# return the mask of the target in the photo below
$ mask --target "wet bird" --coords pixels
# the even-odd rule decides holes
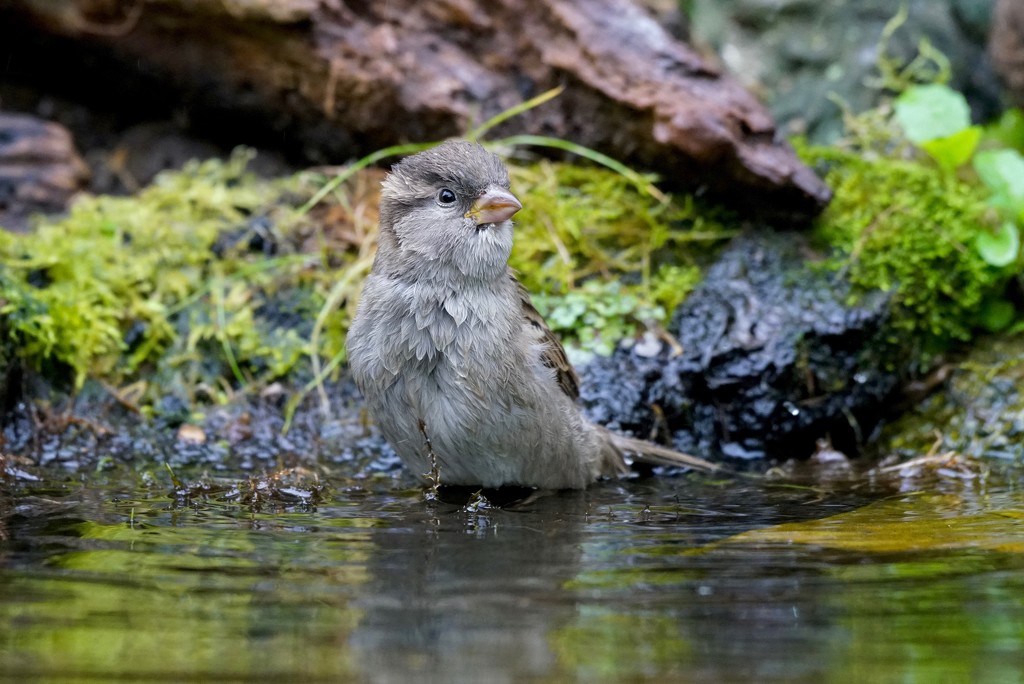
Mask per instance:
[[[714,470],[715,464],[615,432],[587,421],[577,405],[578,379],[563,350],[508,265],[513,239],[512,217],[523,205],[510,191],[509,174],[500,159],[476,143],[455,140],[409,157],[396,164],[382,185],[378,251],[346,340],[352,376],[365,398],[370,415],[407,467],[428,480],[430,472],[439,483],[491,487],[514,485],[546,489],[583,488],[599,479],[629,472],[624,453],[648,462]]]

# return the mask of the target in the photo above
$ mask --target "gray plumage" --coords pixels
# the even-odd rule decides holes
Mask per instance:
[[[374,421],[407,466],[424,479],[431,468],[429,448],[436,457],[441,483],[489,486],[518,485],[545,488],[582,488],[603,476],[615,476],[627,471],[623,450],[650,460],[713,469],[714,465],[652,444],[614,434],[585,420],[576,405],[576,379],[560,345],[535,310],[507,264],[512,246],[512,215],[522,206],[509,191],[508,173],[501,161],[478,145],[464,141],[450,141],[397,163],[382,185],[378,252],[347,338],[349,365]]]

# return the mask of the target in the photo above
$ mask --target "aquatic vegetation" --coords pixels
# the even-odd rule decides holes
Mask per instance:
[[[1020,554],[1024,549],[1024,536],[1017,527],[1006,522],[1024,516],[1024,511],[1013,506],[1012,497],[999,497],[1007,506],[969,507],[959,496],[928,492],[885,499],[853,511],[807,522],[786,523],[739,534],[696,553],[707,553],[708,548],[719,549],[742,544],[771,544],[804,545],[873,554],[890,554],[902,552],[922,552],[963,548],[974,550],[990,549],[1009,554]],[[853,578],[867,574],[855,567],[840,568],[831,571]],[[939,565],[934,572],[949,573],[951,568]]]

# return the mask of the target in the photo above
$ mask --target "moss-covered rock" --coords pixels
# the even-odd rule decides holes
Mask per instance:
[[[948,382],[937,392],[886,427],[874,448],[879,454],[910,458],[929,453],[953,452],[967,456],[991,459],[1021,466],[1024,440],[1024,336],[1019,334],[1011,337],[985,337],[967,355],[953,366]]]
[[[815,234],[820,244],[835,248],[839,255],[828,264],[854,284],[853,297],[876,290],[893,292],[893,332],[932,349],[970,339],[989,300],[1000,295],[1011,271],[988,265],[974,246],[976,236],[997,226],[997,216],[987,205],[983,189],[963,182],[932,165],[920,162],[864,156],[840,149],[816,147],[802,150],[802,158],[822,173],[835,192],[833,202],[816,223]]]
[[[89,197],[77,202],[65,219],[40,222],[34,232],[26,235],[0,234],[0,294],[4,302],[2,313],[19,355],[31,366],[46,371],[53,380],[68,379],[79,388],[88,376],[116,384],[143,378],[173,385],[206,383],[215,388],[225,379],[241,384],[252,379],[271,379],[285,375],[310,348],[293,320],[281,321],[265,314],[285,302],[305,320],[315,315],[326,285],[348,258],[310,270],[308,256],[297,253],[297,238],[312,229],[310,219],[296,216],[282,196],[295,182],[267,182],[244,171],[249,154],[239,151],[227,162],[212,161],[192,164],[180,172],[161,175],[156,182],[133,198]],[[261,246],[271,245],[276,253],[269,256]]]

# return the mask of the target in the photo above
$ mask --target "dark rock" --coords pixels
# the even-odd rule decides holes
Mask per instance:
[[[40,120],[31,116],[0,113],[0,226],[9,229],[24,229],[29,216],[34,213],[63,211],[74,195],[83,188],[88,178],[87,167],[77,153],[70,133],[60,125]]]
[[[707,274],[704,282],[675,313],[670,329],[685,350],[677,357],[643,358],[624,348],[581,369],[583,403],[592,419],[647,438],[657,426],[655,416],[662,416],[679,449],[707,455],[723,454],[737,459],[800,456],[812,454],[817,439],[829,435],[836,447],[852,453],[882,415],[886,401],[900,385],[900,351],[888,339],[886,327],[888,297],[878,292],[853,305],[848,304],[849,287],[834,274],[823,272],[807,261],[807,249],[800,235],[766,235],[739,238]]]
[[[224,157],[230,154],[230,146],[222,146],[201,137],[176,121],[149,121],[134,125],[116,134],[111,134],[105,144],[90,150],[86,157],[94,176],[90,189],[94,192],[112,194],[133,193],[151,183],[158,174],[164,171],[179,169],[192,160],[203,160]],[[247,170],[266,177],[285,175],[292,171],[279,156],[262,150],[248,163]]]

